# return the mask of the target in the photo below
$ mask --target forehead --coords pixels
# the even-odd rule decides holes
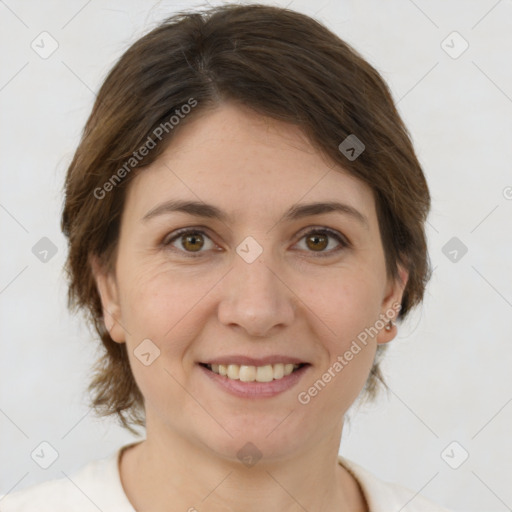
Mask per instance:
[[[258,114],[246,107],[231,103],[227,103],[215,109],[197,114],[176,132],[167,149],[154,163],[140,171],[130,185],[127,200],[131,211],[144,214],[158,203],[172,199],[202,201],[215,204],[238,219],[248,216],[269,214],[280,215],[293,204],[320,201],[340,201],[358,210],[368,218],[375,217],[374,199],[370,187],[341,168],[330,163],[313,147],[299,127]]]

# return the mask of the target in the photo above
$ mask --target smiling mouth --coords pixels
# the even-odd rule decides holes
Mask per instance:
[[[301,368],[308,365],[308,363],[297,364],[287,363],[270,364],[262,366],[257,366],[230,364],[211,364],[201,363],[199,364],[214,373],[225,377],[231,380],[238,380],[244,382],[271,382],[274,380],[279,380],[290,375]]]

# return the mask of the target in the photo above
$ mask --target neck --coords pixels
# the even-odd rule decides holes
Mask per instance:
[[[191,443],[186,437],[167,432],[165,436],[157,435],[148,428],[146,440],[127,449],[120,459],[120,475],[126,495],[137,511],[194,511],[206,508],[212,512],[231,510],[246,510],[252,512],[318,512],[328,510],[359,512],[367,512],[368,508],[358,484],[348,471],[339,464],[337,454],[340,439],[324,439],[309,448],[285,457],[267,459],[263,457],[252,466],[246,465],[240,461],[222,457],[207,447]]]

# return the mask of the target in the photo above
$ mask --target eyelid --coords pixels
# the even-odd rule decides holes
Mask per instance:
[[[301,238],[307,234],[324,233],[331,235],[334,238],[339,238],[341,243],[343,243],[348,246],[351,245],[347,237],[343,234],[335,229],[324,226],[309,226],[298,232]]]
[[[323,234],[335,239],[338,243],[340,247],[326,251],[321,251],[317,252],[313,251],[305,251],[311,254],[315,255],[315,257],[327,257],[335,255],[344,250],[352,248],[352,245],[346,236],[334,229],[322,226],[309,226],[299,233],[299,234],[297,243],[301,241],[306,235]]]
[[[340,247],[326,251],[320,251],[316,253],[313,251],[306,251],[319,257],[330,256],[339,252],[344,249],[352,248],[352,244],[343,234],[334,229],[323,226],[309,226],[298,232],[298,239],[294,246],[307,235],[318,234],[325,234],[334,239],[339,243]],[[177,240],[182,236],[188,233],[194,233],[203,235],[210,239],[215,245],[215,242],[209,234],[209,229],[204,226],[191,226],[178,229],[166,235],[160,244],[165,248],[169,248],[173,242]],[[191,257],[197,257],[201,256],[208,251],[189,252],[174,248],[170,250],[174,250]]]
[[[178,229],[172,232],[167,234],[163,239],[160,245],[165,249],[169,249],[191,257],[195,257],[202,256],[206,251],[193,252],[189,252],[174,248],[170,248],[171,244],[178,239],[184,235],[191,233],[197,233],[205,236],[211,240],[215,244],[214,240],[212,238],[209,234],[209,229],[204,226],[191,226]]]

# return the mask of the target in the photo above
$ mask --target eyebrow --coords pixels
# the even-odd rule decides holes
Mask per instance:
[[[231,216],[217,207],[213,205],[202,202],[179,200],[169,200],[157,206],[144,215],[141,220],[145,222],[154,217],[175,212],[182,212],[194,216],[215,219],[225,223],[231,221]],[[366,216],[350,205],[334,201],[293,205],[282,217],[279,222],[295,220],[310,216],[334,212],[342,213],[351,217],[359,222],[367,229],[369,229],[369,222]]]

